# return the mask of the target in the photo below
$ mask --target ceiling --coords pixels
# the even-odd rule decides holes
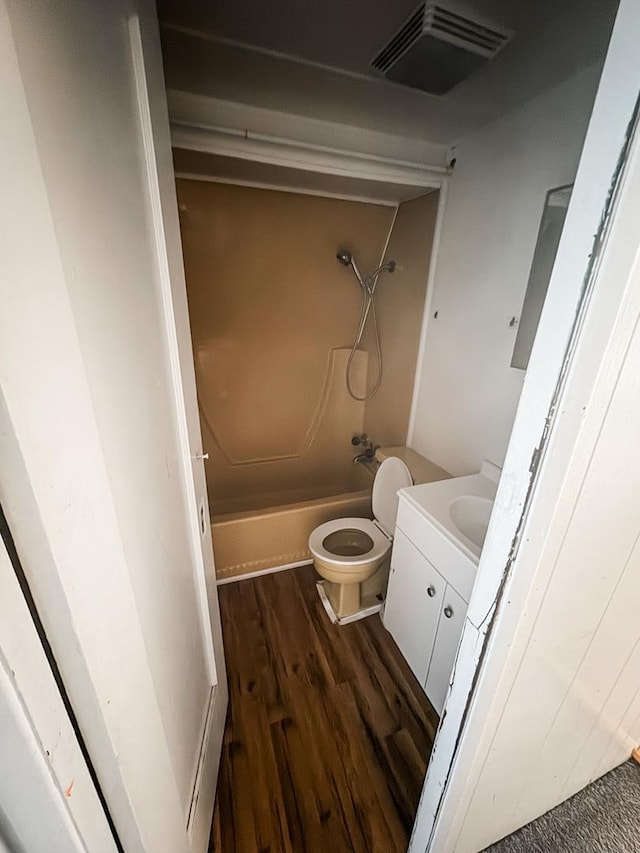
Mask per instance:
[[[380,79],[369,67],[370,60],[416,6],[415,0],[276,0],[259,2],[246,0],[158,0],[168,86],[258,106],[441,143],[452,143],[478,126],[507,111],[604,56],[618,0],[471,0],[464,5],[516,32],[512,42],[491,62],[448,94],[440,98]]]

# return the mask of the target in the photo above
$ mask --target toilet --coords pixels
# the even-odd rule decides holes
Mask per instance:
[[[375,475],[372,494],[373,519],[347,517],[329,521],[316,527],[310,535],[308,546],[313,558],[314,567],[323,580],[318,582],[318,591],[324,606],[332,621],[343,624],[369,615],[380,610],[388,578],[392,542],[398,508],[398,490],[411,485],[413,481],[407,465],[397,457],[389,456],[382,461]]]

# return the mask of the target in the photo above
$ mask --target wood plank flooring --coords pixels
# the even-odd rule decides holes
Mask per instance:
[[[310,566],[219,587],[231,703],[225,733],[209,853],[405,853],[438,718],[378,616],[340,627],[331,624],[315,591],[316,574]]]

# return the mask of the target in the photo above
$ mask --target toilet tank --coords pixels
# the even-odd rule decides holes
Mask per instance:
[[[376,459],[380,462],[389,457],[394,456],[401,459],[406,465],[410,472],[415,485],[419,484],[437,481],[450,478],[450,474],[425,457],[410,448],[403,446],[391,446],[387,447],[381,447],[376,450]]]

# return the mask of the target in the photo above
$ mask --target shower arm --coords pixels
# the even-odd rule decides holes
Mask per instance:
[[[367,288],[372,295],[375,291],[379,275],[384,271],[387,271],[392,274],[396,268],[396,262],[392,260],[380,265],[377,269],[370,273],[364,281],[363,286],[367,286]],[[370,282],[370,285],[366,284]]]
[[[380,274],[386,271],[390,273],[394,272],[396,268],[396,262],[392,260],[381,265],[363,279],[357,273],[361,286],[369,298],[372,298],[375,292]]]

